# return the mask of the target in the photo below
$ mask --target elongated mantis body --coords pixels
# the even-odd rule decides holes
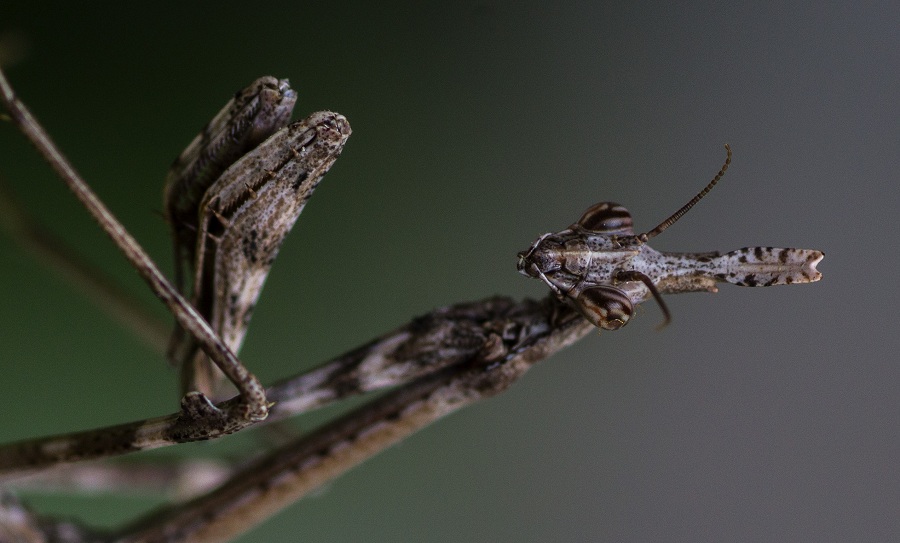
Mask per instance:
[[[659,293],[717,291],[716,282],[725,282],[743,286],[767,286],[816,282],[822,277],[815,267],[825,255],[819,251],[800,249],[761,247],[744,248],[724,254],[716,252],[694,254],[688,253],[661,253],[649,247],[646,242],[673,224],[710,191],[725,173],[732,157],[731,149],[726,144],[727,158],[721,171],[700,193],[668,219],[647,233],[635,235],[631,216],[623,206],[612,202],[603,202],[590,207],[577,222],[561,232],[543,235],[526,251],[519,254],[518,270],[524,275],[541,279],[559,299],[570,304],[600,329],[616,330],[628,323],[636,305],[652,297],[657,300],[665,316],[665,325],[671,317]]]

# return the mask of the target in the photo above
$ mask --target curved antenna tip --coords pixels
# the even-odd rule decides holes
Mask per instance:
[[[693,198],[672,215],[653,229],[636,237],[640,242],[644,243],[650,239],[658,235],[676,222],[705,196],[718,182],[723,177],[729,166],[732,158],[732,151],[729,144],[725,142],[724,146],[727,153],[726,160],[717,175]]]

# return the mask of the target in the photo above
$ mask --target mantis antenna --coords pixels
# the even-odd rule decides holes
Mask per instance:
[[[726,142],[725,147],[727,154],[726,159],[722,167],[716,176],[693,198],[676,212],[649,232],[635,236],[638,241],[645,243],[650,239],[658,235],[680,219],[685,214],[705,196],[706,196],[724,175],[730,164],[732,156],[732,152],[730,147]]]

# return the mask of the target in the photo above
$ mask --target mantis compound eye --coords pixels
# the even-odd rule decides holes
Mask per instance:
[[[577,308],[587,320],[599,328],[606,330],[616,330],[626,325],[633,313],[633,306],[629,297],[620,289],[610,286],[597,286],[585,290],[574,300]]]
[[[628,235],[633,234],[633,222],[630,214],[624,206],[611,202],[601,202],[589,208],[583,215],[576,224],[582,228],[590,231],[605,234]]]

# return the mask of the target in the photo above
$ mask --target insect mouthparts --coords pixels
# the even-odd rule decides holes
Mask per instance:
[[[522,251],[517,254],[517,270],[521,273],[525,274],[524,270],[526,265],[526,252]]]

